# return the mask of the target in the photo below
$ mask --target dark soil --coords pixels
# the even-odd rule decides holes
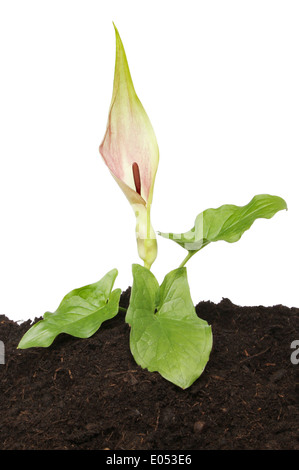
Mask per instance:
[[[188,390],[182,390],[164,379],[157,373],[150,373],[137,366],[129,351],[129,327],[124,321],[124,314],[120,313],[112,320],[106,322],[94,336],[88,339],[78,339],[61,334],[49,349],[16,350],[19,340],[31,325],[30,321],[18,324],[0,315],[0,338],[5,344],[5,365],[0,365],[0,450],[24,449],[45,450],[64,449],[159,450],[240,449],[299,450],[298,428],[299,366],[291,363],[291,342],[299,339],[299,309],[281,306],[267,307],[239,307],[224,298],[219,304],[200,302],[196,308],[198,315],[212,325],[214,344],[209,363],[201,377]],[[122,294],[121,305],[127,307],[130,289]]]

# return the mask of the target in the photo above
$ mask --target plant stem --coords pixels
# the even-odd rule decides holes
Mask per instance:
[[[123,307],[119,306],[119,311],[126,313],[127,311],[127,309]]]
[[[144,267],[150,270],[151,266],[150,264],[145,261],[144,262]]]
[[[189,251],[188,254],[179,266],[179,268],[184,267],[187,262],[196,252],[197,251]]]

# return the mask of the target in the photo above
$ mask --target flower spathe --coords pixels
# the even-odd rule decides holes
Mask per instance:
[[[153,194],[154,183],[159,160],[159,151],[155,135],[149,119],[135,91],[130,72],[124,48],[117,29],[114,25],[116,37],[116,54],[113,91],[106,132],[99,149],[102,156],[111,173],[131,204],[136,216],[136,236],[139,256],[143,259],[145,266],[150,267],[157,255],[157,244],[155,234],[150,222],[150,210]]]

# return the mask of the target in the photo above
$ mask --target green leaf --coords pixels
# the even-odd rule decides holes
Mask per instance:
[[[57,335],[64,333],[81,338],[87,338],[93,335],[99,328],[103,322],[114,317],[118,312],[121,289],[116,289],[112,292],[112,288],[118,273],[116,269],[109,271],[99,282],[73,290],[64,297],[58,308],[54,313],[48,312],[44,314],[43,319],[35,324],[25,333],[18,346],[19,349],[24,349],[32,347],[47,347],[51,345]]]
[[[136,264],[133,267],[133,283],[130,302],[125,321],[131,325],[130,338],[130,346],[134,359],[141,367],[146,368],[151,372],[157,371],[166,379],[184,389],[190,386],[202,373],[208,361],[212,345],[212,335],[211,328],[206,322],[197,316],[191,297],[187,277],[186,268],[179,268],[166,275],[160,288],[155,276],[146,268]]]
[[[230,243],[238,241],[246,230],[248,230],[256,219],[261,218],[271,219],[278,211],[288,208],[286,203],[281,197],[262,194],[263,195],[256,195],[246,206],[224,205],[215,209],[208,209],[199,214],[196,218],[194,227],[190,231],[183,233],[159,233],[162,237],[171,239],[190,252],[196,252],[208,245],[211,242],[222,240]]]

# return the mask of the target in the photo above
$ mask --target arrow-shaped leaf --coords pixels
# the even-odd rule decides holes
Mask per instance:
[[[230,243],[238,241],[246,230],[248,230],[256,219],[261,218],[271,219],[278,211],[288,208],[286,203],[281,197],[263,194],[254,196],[252,200],[245,206],[225,205],[215,209],[208,209],[199,214],[196,218],[194,227],[190,231],[183,233],[159,233],[162,237],[171,239],[190,252],[197,252],[211,242],[222,240]]]
[[[130,348],[136,363],[152,372],[157,371],[166,379],[184,389],[190,386],[202,373],[208,361],[212,345],[212,335],[211,328],[206,322],[197,316],[191,297],[187,279],[186,268],[178,268],[166,275],[160,288],[155,276],[147,269],[139,265],[133,265],[133,283],[129,308],[126,317],[126,322],[131,325],[130,340]]]
[[[45,313],[42,320],[33,325],[25,334],[19,343],[18,348],[23,349],[34,347],[47,347],[51,345],[57,335],[61,333],[66,333],[73,336],[83,338],[87,338],[93,335],[99,328],[103,322],[115,316],[118,312],[121,289],[116,289],[112,292],[112,288],[118,273],[116,269],[109,271],[99,282],[73,290],[64,297],[58,308],[54,313],[48,312]]]

